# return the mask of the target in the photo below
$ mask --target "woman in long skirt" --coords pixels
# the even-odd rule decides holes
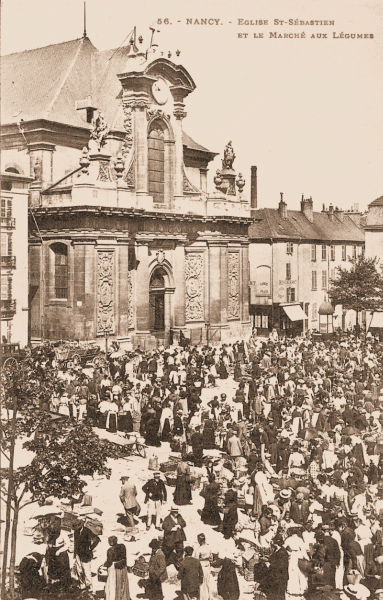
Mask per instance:
[[[126,549],[124,544],[117,544],[117,537],[112,536],[107,539],[110,546],[107,552],[107,560],[104,565],[108,568],[108,575],[105,588],[105,596],[106,600],[130,600],[129,586],[127,568]]]
[[[209,475],[209,482],[207,486],[201,492],[201,496],[203,496],[205,500],[205,504],[202,510],[201,515],[201,520],[206,524],[213,526],[217,526],[221,525],[221,517],[219,512],[218,503],[218,498],[220,490],[220,485],[215,480],[215,476],[213,473]]]
[[[203,575],[203,581],[200,587],[200,591],[199,600],[212,600],[213,596],[212,591],[212,583],[210,563],[212,556],[210,546],[206,543],[206,539],[204,534],[200,534],[196,537],[199,543],[199,547],[195,550],[194,557],[198,559],[202,567]]]
[[[286,600],[304,600],[304,594],[308,588],[308,580],[305,574],[299,569],[298,560],[303,558],[304,559],[309,560],[301,534],[300,528],[294,527],[289,530],[290,535],[285,541],[284,546],[290,554],[288,568],[288,578],[286,594]]]
[[[177,505],[186,505],[191,503],[192,498],[190,476],[190,467],[185,461],[181,461],[177,466],[177,475],[176,486],[174,494],[174,503]]]

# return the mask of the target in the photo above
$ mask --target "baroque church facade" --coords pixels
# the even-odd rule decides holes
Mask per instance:
[[[127,47],[100,53],[86,36],[78,40],[3,57],[3,169],[32,177],[29,201],[29,337],[31,341],[67,339],[94,340],[107,337],[145,349],[177,339],[181,332],[194,343],[217,343],[222,339],[238,339],[250,334],[249,305],[249,243],[250,205],[243,193],[244,179],[232,168],[235,156],[231,143],[226,146],[221,169],[214,178],[215,190],[209,193],[207,189],[207,168],[216,155],[192,140],[183,130],[186,97],[195,90],[195,83],[184,67],[152,51],[141,51],[135,36]],[[33,81],[26,76],[32,63],[34,70]]]

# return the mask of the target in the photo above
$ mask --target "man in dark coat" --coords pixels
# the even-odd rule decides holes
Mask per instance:
[[[149,546],[152,550],[152,554],[149,560],[149,579],[146,588],[146,592],[150,600],[163,600],[162,583],[167,580],[168,576],[167,573],[165,556],[161,548],[160,540],[154,539],[149,544]]]
[[[301,493],[297,493],[295,501],[292,502],[291,506],[290,515],[291,513],[291,518],[295,523],[303,525],[307,520],[309,516],[310,512],[309,510],[310,506],[310,502],[304,499],[304,495]]]
[[[184,600],[199,599],[200,591],[200,587],[203,581],[203,572],[201,564],[199,560],[192,557],[193,549],[190,545],[185,548],[185,558],[181,563],[179,568],[178,577],[181,581],[181,591],[184,597]]]
[[[196,467],[203,467],[203,436],[200,431],[200,426],[197,426],[194,433],[191,436],[191,444],[194,457],[194,463]]]
[[[160,476],[160,472],[155,472],[152,479],[147,481],[142,488],[145,494],[145,502],[148,506],[147,521],[146,530],[150,528],[153,514],[155,517],[156,528],[160,530],[160,525],[162,504],[167,501],[167,492],[166,487]]]
[[[162,548],[168,565],[172,563],[178,568],[182,559],[183,553],[184,541],[187,539],[183,528],[187,525],[185,521],[179,513],[177,506],[172,506],[170,513],[164,520],[162,526],[164,533],[164,538]]]
[[[282,538],[276,539],[275,537],[274,542],[276,546],[276,551],[271,554],[269,560],[269,571],[268,576],[269,588],[268,592],[271,598],[275,598],[275,600],[284,600],[288,581],[288,569],[289,555],[287,550],[283,546],[283,542]]]

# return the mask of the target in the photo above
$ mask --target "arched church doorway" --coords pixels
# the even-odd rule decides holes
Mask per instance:
[[[150,329],[156,332],[163,332],[165,329],[165,283],[166,271],[161,267],[157,267],[153,273],[150,280],[149,291],[150,321]]]

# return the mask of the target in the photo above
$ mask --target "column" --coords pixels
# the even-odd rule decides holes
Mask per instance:
[[[186,295],[185,282],[185,251],[184,246],[179,244],[176,247],[174,251],[174,283],[175,287],[174,300],[174,327],[185,327],[185,299]]]
[[[183,151],[182,128],[182,120],[187,114],[184,110],[184,106],[183,102],[174,102],[174,111],[173,113],[175,117],[174,133],[175,141],[175,162],[174,169],[175,173],[174,190],[174,198],[183,198]]]
[[[136,329],[138,334],[149,333],[149,289],[148,246],[147,241],[141,241],[137,240],[136,247],[136,257],[138,264],[136,271],[135,300],[136,298]]]

